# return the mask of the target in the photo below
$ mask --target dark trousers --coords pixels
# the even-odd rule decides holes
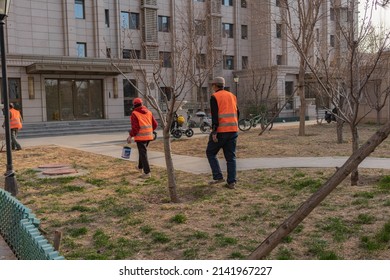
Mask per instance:
[[[213,178],[214,180],[223,179],[223,174],[222,174],[217,155],[222,147],[227,166],[227,182],[228,184],[236,182],[236,146],[238,134],[237,132],[229,132],[225,133],[217,133],[218,142],[213,142],[211,135],[210,135],[206,151],[206,153],[212,172]]]
[[[139,141],[141,142],[136,142],[138,150],[139,156],[138,167],[139,169],[143,169],[144,173],[146,174],[150,173],[150,168],[148,160],[147,152],[147,148],[149,144],[150,141]]]
[[[21,149],[21,145],[17,142],[17,137],[18,129],[11,129],[11,146],[14,151],[16,149],[19,150]]]

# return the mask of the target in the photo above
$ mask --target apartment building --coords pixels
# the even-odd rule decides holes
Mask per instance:
[[[160,102],[161,92],[170,93],[175,70],[171,61],[177,55],[176,42],[188,40],[182,37],[186,30],[194,30],[198,44],[201,40],[206,46],[200,50],[189,64],[196,64],[200,61],[212,67],[207,73],[207,78],[200,84],[187,84],[188,92],[183,98],[187,101],[186,105],[189,110],[207,109],[210,92],[210,82],[213,76],[220,75],[226,78],[228,88],[237,94],[240,105],[252,102],[250,89],[256,78],[268,77],[264,84],[274,81],[274,86],[270,87],[278,106],[294,93],[297,79],[299,59],[285,34],[283,23],[278,21],[281,7],[278,0],[61,0],[16,0],[11,2],[10,12],[6,22],[6,45],[10,100],[22,111],[25,121],[33,123],[42,122],[100,119],[126,119],[131,111],[132,100],[139,95],[137,89],[153,96]],[[326,52],[335,45],[330,17],[324,17],[317,27],[317,41],[313,48],[313,53],[319,50]],[[153,79],[157,60],[166,78],[163,84],[156,84]],[[286,115],[294,113],[299,106],[298,99],[294,97],[283,111]],[[325,0],[322,8],[325,15],[331,8]],[[238,82],[233,79],[239,77]]]

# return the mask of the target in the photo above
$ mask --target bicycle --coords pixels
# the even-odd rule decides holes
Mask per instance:
[[[240,130],[243,131],[248,131],[250,128],[255,127],[256,127],[259,123],[262,129],[263,129],[267,126],[269,122],[267,118],[261,114],[257,115],[249,114],[250,118],[247,118],[239,120],[238,125]],[[268,130],[271,130],[273,126],[273,122],[271,122],[268,127]]]

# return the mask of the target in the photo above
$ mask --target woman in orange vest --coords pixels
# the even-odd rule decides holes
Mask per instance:
[[[147,148],[150,141],[154,139],[153,132],[157,127],[157,122],[150,111],[144,106],[141,98],[134,98],[133,103],[134,109],[130,117],[131,125],[131,129],[129,132],[129,136],[126,142],[131,143],[132,136],[137,145],[139,155],[138,166],[138,170],[142,173],[141,178],[150,178],[151,176],[150,168],[148,160],[147,152]]]
[[[235,189],[236,183],[236,147],[238,135],[238,123],[239,111],[237,105],[237,100],[235,95],[228,91],[224,90],[225,80],[223,77],[215,77],[212,83],[212,89],[214,92],[210,99],[210,106],[212,118],[212,129],[206,150],[206,154],[212,171],[213,179],[209,184],[216,184],[224,181],[217,155],[221,148],[223,151],[227,166],[227,178],[225,187],[231,189]]]
[[[13,103],[11,103],[9,104],[10,120],[11,140],[12,151],[13,150],[22,150],[21,146],[17,141],[17,135],[18,131],[22,128],[22,119],[21,115],[19,111],[15,109]]]

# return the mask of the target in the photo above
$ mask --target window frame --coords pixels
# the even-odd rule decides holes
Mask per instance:
[[[233,6],[233,0],[222,0],[222,6],[227,6],[225,7]]]
[[[76,42],[76,45],[77,57],[87,57],[87,43],[85,42]],[[81,51],[80,47],[84,47],[83,48]],[[82,51],[83,53],[83,55],[79,55],[81,54]]]
[[[159,51],[159,55],[161,63],[161,67],[166,68],[172,68],[172,60],[171,62],[172,53],[170,52],[165,52],[161,51],[160,53]]]
[[[241,39],[246,40],[248,39],[248,25],[241,25]]]
[[[223,58],[223,69],[228,70],[234,70],[234,56],[230,55],[224,55]]]
[[[233,39],[234,37],[234,25],[231,23],[222,23],[222,33],[224,38],[228,38]],[[226,28],[227,26],[228,28],[228,29]]]
[[[85,19],[85,1],[83,0],[75,0],[75,18],[78,19]]]
[[[281,37],[282,39],[282,24],[278,23],[276,25],[276,38],[280,39]]]
[[[158,32],[164,32],[169,33],[171,28],[171,18],[168,16],[159,15],[158,18]],[[166,19],[166,21],[164,24],[163,20]]]

